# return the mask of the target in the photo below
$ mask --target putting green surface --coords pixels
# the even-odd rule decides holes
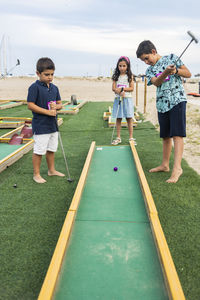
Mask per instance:
[[[24,146],[23,144],[17,145],[12,145],[5,143],[0,143],[0,160],[2,160],[7,156],[11,154],[18,149]]]
[[[12,120],[0,120],[0,123],[17,123],[22,122],[24,121]]]
[[[140,299],[157,300],[168,299],[163,277],[149,222],[132,154],[129,146],[102,146],[95,149],[85,186],[81,199],[77,215],[72,231],[68,248],[63,262],[56,289],[54,299],[82,299],[87,300],[91,299],[118,300]],[[114,172],[113,167],[118,167],[118,171]]]
[[[77,105],[69,104],[63,106],[62,110],[71,110],[77,108],[77,107],[80,103],[81,102],[77,102]]]
[[[16,104],[16,102],[10,101],[12,102],[3,103],[1,104],[0,102],[0,106],[4,106],[12,104]]]

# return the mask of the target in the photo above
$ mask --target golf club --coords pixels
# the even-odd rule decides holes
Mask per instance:
[[[63,145],[61,135],[58,129],[58,134],[59,140],[61,147],[64,159],[67,172],[68,176],[67,181],[71,183],[72,182],[74,181],[72,180],[70,175],[67,161]]]
[[[71,183],[72,182],[74,181],[71,179],[71,178],[68,165],[67,160],[64,149],[61,136],[58,125],[58,124],[57,120],[58,114],[56,118],[55,116],[56,124],[57,124],[58,136],[62,151],[63,155],[63,156],[65,163],[67,174],[68,176],[67,181]]]
[[[114,134],[117,120],[118,115],[119,111],[119,108],[121,104],[122,98],[123,97],[120,97],[117,110],[116,116],[116,120],[113,130],[111,140],[111,145],[112,143]]]
[[[188,35],[192,38],[188,45],[187,46],[181,54],[176,60],[174,64],[175,66],[177,62],[182,56],[193,41],[195,41],[195,43],[198,43],[198,39],[195,37],[193,33],[190,32],[192,31],[187,31]]]

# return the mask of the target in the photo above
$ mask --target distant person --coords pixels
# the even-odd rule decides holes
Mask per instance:
[[[152,42],[148,40],[146,40],[140,43],[136,52],[137,57],[150,66],[146,69],[147,84],[149,85],[154,84],[157,88],[157,92],[156,105],[158,113],[158,118],[160,126],[160,136],[163,140],[163,157],[161,165],[155,168],[149,170],[149,172],[169,172],[169,163],[172,146],[172,139],[174,143],[174,163],[171,177],[166,181],[169,183],[176,183],[183,172],[181,164],[184,146],[183,136],[184,138],[186,135],[186,103],[187,101],[181,78],[182,77],[187,78],[191,77],[191,73],[186,67],[180,59],[176,63],[177,56],[173,54],[162,56],[158,54],[156,48]]]
[[[113,107],[113,116],[116,120],[117,137],[112,142],[113,145],[118,145],[121,141],[121,134],[120,136],[121,128],[121,124],[122,118],[126,118],[128,126],[129,134],[129,141],[133,140],[133,119],[134,109],[133,105],[132,92],[134,88],[134,83],[129,58],[125,56],[121,56],[117,61],[117,65],[113,74],[112,79],[113,81],[112,86],[112,90],[115,94],[115,97]]]
[[[43,155],[46,155],[46,159],[48,167],[48,175],[51,176],[55,175],[60,176],[65,176],[65,175],[55,170],[54,159],[54,153],[57,151],[58,141],[57,115],[57,110],[61,109],[62,107],[61,99],[58,88],[53,84],[51,83],[54,76],[55,66],[52,60],[49,58],[44,57],[39,59],[36,66],[36,74],[38,75],[39,79],[29,87],[27,100],[28,104],[28,108],[33,112],[32,127],[34,136],[33,163],[33,180],[38,183],[45,183],[46,181],[40,174],[40,167]]]

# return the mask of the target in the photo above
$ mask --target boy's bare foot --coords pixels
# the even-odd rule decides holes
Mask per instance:
[[[66,175],[62,173],[55,170],[51,172],[49,170],[48,172],[48,176],[58,176],[63,177]]]
[[[168,183],[175,183],[180,179],[178,178],[182,175],[183,171],[182,169],[177,169],[173,170],[173,171],[170,178],[167,180],[165,181]]]
[[[149,171],[150,173],[159,172],[169,172],[170,168],[169,170],[169,167],[168,167],[161,165],[155,168],[150,169]]]
[[[44,183],[47,181],[39,175],[35,176],[33,176],[33,180],[37,183]]]

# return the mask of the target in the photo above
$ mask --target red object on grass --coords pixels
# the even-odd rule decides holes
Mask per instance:
[[[23,137],[19,136],[18,134],[14,134],[11,138],[9,142],[10,145],[18,145],[22,144],[23,140]]]
[[[198,93],[189,93],[186,95],[190,95],[196,97],[200,97],[200,94]]]
[[[21,131],[20,136],[22,136],[24,138],[29,138],[33,136],[32,128],[28,126],[24,125],[24,126]]]

